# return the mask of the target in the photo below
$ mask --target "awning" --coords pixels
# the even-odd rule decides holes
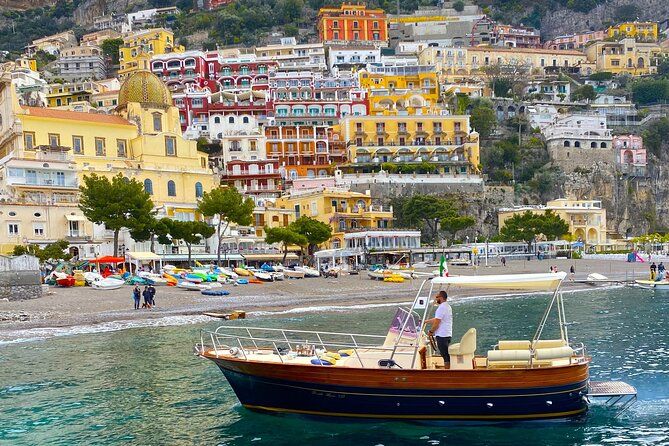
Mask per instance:
[[[164,261],[188,261],[188,254],[166,254],[161,256]],[[217,254],[192,254],[191,259],[200,261],[204,260],[209,261],[217,261]],[[240,261],[245,259],[241,255],[237,254],[227,254],[221,253],[221,261]]]
[[[318,258],[346,257],[350,257],[360,255],[363,253],[354,250],[339,248],[334,249],[328,249],[319,251],[314,253],[314,256]]]
[[[141,261],[147,261],[160,260],[161,258],[160,256],[154,253],[150,252],[128,252],[127,254],[131,259]]]
[[[69,221],[87,221],[87,219],[85,216],[81,215],[65,215],[65,218]]]
[[[95,259],[90,262],[92,263],[113,264],[124,263],[126,258],[122,257],[108,256],[104,256]]]
[[[442,277],[437,277],[431,280],[433,284],[442,284],[476,288],[527,290],[549,290],[556,289],[559,285],[567,276],[567,272],[560,272],[556,273],[523,274],[499,275],[464,276]]]
[[[282,253],[278,254],[245,254],[244,256],[245,260],[250,261],[257,261],[266,260],[279,261],[283,260],[283,254]],[[288,253],[285,260],[297,260],[300,258],[296,254],[292,253]]]

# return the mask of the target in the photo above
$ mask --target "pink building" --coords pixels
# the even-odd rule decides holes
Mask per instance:
[[[616,153],[617,160],[623,172],[631,174],[644,175],[647,163],[647,157],[646,150],[643,145],[643,137],[635,135],[618,135],[613,137],[613,146]]]
[[[580,49],[584,48],[586,44],[592,41],[599,41],[604,40],[607,36],[606,31],[602,30],[600,31],[594,31],[577,34],[566,36],[561,36],[544,43],[544,48],[555,50],[563,50]]]
[[[540,32],[534,28],[498,24],[493,28],[497,38],[497,45],[501,46],[517,48],[541,48]]]

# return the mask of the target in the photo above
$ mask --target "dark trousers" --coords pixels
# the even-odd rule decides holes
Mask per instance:
[[[134,307],[135,309],[139,309],[140,307],[140,299],[134,299]]]
[[[450,364],[450,357],[448,351],[449,346],[451,341],[451,337],[444,337],[434,336],[439,352],[443,358],[446,365]]]

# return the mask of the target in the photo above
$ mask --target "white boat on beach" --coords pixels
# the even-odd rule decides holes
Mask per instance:
[[[317,270],[313,268],[306,266],[295,266],[293,270],[298,271],[304,272],[306,278],[307,277],[319,277],[321,273]]]
[[[302,271],[298,271],[285,269],[283,272],[284,277],[288,279],[302,279],[305,277],[305,273]]]
[[[228,268],[222,267],[219,268],[220,274],[227,276],[227,277],[232,279],[236,279],[240,276],[237,273]]]
[[[175,287],[191,291],[201,291],[202,289],[199,284],[194,283],[186,281],[180,281]]]
[[[111,290],[118,289],[125,285],[125,281],[121,279],[109,278],[104,278],[106,279],[99,280],[92,283],[91,286],[92,288],[102,290]]]
[[[253,274],[257,279],[265,281],[272,281],[273,279],[272,273],[260,271],[254,271]]]
[[[278,281],[283,281],[285,277],[285,276],[283,272],[277,272],[279,271],[270,273],[272,277],[273,280]]]
[[[610,279],[607,277],[601,274],[597,273],[592,273],[588,275],[586,279],[586,283],[593,286],[604,286],[611,283]]]
[[[139,272],[137,275],[140,277],[150,280],[152,282],[153,286],[167,286],[168,281],[162,276],[163,275],[153,273],[145,272]]]
[[[367,274],[370,279],[377,280],[382,280],[384,277],[384,270],[376,270],[372,271],[368,271]]]
[[[84,279],[87,284],[90,285],[98,281],[103,280],[103,278],[99,273],[91,272],[86,272],[82,275],[84,275]]]

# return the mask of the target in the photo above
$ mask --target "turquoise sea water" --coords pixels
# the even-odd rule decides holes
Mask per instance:
[[[178,445],[183,444],[212,445],[446,445],[475,444],[526,445],[669,444],[669,297],[642,290],[612,289],[565,294],[571,340],[585,342],[594,359],[591,372],[594,379],[624,379],[637,387],[640,401],[618,419],[607,409],[595,406],[581,419],[568,421],[494,424],[451,424],[443,426],[400,423],[325,421],[297,417],[256,414],[241,407],[220,371],[212,363],[192,356],[192,346],[199,338],[199,328],[214,328],[218,323],[129,329],[102,333],[57,337],[40,341],[0,345],[0,445]],[[546,295],[453,301],[456,338],[470,327],[477,327],[479,352],[486,349],[500,338],[530,338],[548,299]],[[388,306],[335,312],[295,312],[278,316],[261,316],[237,323],[275,327],[383,334],[395,310]]]

